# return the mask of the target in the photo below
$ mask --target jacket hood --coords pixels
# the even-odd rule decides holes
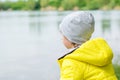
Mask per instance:
[[[93,65],[100,66],[104,66],[110,63],[111,63],[113,57],[113,53],[111,49],[107,43],[103,38],[97,38],[90,40],[84,43],[77,49],[70,54],[67,55],[63,58],[67,59],[65,58],[73,59],[79,61],[85,62]]]

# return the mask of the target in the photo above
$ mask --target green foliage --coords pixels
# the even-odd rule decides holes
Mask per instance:
[[[0,9],[6,10],[10,9],[15,10],[35,10],[40,9],[40,0],[36,1],[34,0],[23,1],[25,0],[19,0],[16,2],[12,2],[8,1],[4,2],[0,2]]]
[[[7,0],[4,2],[0,1],[0,9],[6,10],[10,9],[17,10],[39,10],[40,8],[44,8],[44,9],[49,6],[53,7],[57,9],[61,7],[65,10],[72,10],[76,7],[81,10],[92,10],[103,9],[105,8],[107,10],[114,9],[117,5],[118,10],[120,7],[120,0],[19,0],[16,2],[12,2],[8,0]]]
[[[102,1],[103,0],[98,1],[100,0],[86,0],[86,5],[87,9],[94,10],[98,9],[103,6]]]
[[[41,7],[47,7],[48,5],[49,0],[40,0],[40,3]]]
[[[22,9],[21,10],[25,7],[26,4],[24,2],[21,1],[17,2],[11,3],[10,7],[14,10]]]
[[[36,1],[38,2],[35,2],[34,10],[36,10],[40,9],[41,5],[40,7],[40,0]]]
[[[120,65],[114,64],[114,66],[115,72],[118,78],[118,80],[120,80]]]
[[[74,8],[76,6],[80,6],[78,5],[79,1],[80,0],[68,0],[70,1],[66,0],[62,0],[61,5],[65,10],[70,10]]]
[[[86,4],[85,0],[78,0],[77,6],[78,4],[79,8],[85,7],[86,5]]]
[[[33,10],[34,10],[35,5],[35,1],[33,0],[28,0],[27,4],[27,8]]]
[[[10,2],[6,2],[4,6],[4,3],[0,3],[0,9],[6,10],[10,8],[11,8],[11,4],[13,3]]]
[[[58,8],[60,6],[61,0],[49,0],[49,1],[48,5],[53,6]]]

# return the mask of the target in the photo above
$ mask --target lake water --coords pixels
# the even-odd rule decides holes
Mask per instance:
[[[59,67],[57,63],[57,58],[58,58],[64,54],[62,53],[66,51],[66,49],[63,45],[61,40],[61,36],[58,29],[58,26],[60,22],[63,18],[64,16],[72,12],[73,11],[59,12],[56,11],[52,12],[45,12],[33,11],[35,12],[29,11],[17,11],[11,12],[7,11],[9,12],[0,12],[0,80],[59,80]],[[92,37],[92,38],[97,37],[102,37],[106,39],[113,50],[114,54],[114,57],[113,62],[119,64],[120,64],[120,58],[119,60],[120,54],[120,11],[91,11],[95,17],[95,22],[96,20],[95,27],[95,31]]]

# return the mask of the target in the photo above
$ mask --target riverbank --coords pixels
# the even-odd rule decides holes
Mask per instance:
[[[46,6],[48,7],[44,7],[39,10],[44,11],[56,11],[54,10],[61,11],[67,11],[62,7],[57,8],[52,6]],[[110,8],[107,6],[105,6],[103,7],[95,10],[102,10],[106,11],[111,10],[120,10],[120,6],[115,6],[114,8]],[[72,11],[83,10],[90,10],[86,8],[82,8],[80,9],[79,7],[75,6],[75,8],[74,6],[72,10],[71,8]]]
[[[40,11],[66,11],[63,7],[59,7],[58,10],[56,7],[50,6],[46,6],[48,7],[44,7],[37,10]],[[114,10],[120,10],[120,6],[116,6],[112,9],[111,9],[106,6],[103,7],[99,9],[96,10],[100,10],[107,11]],[[80,8],[76,6],[72,9],[70,10],[74,11],[83,10],[89,10],[87,9],[80,9]],[[0,11],[17,11],[11,8],[9,8],[6,10],[0,9]],[[32,11],[32,10],[28,10],[22,9],[19,11]],[[33,11],[34,11],[35,10],[33,10]]]
[[[95,0],[89,1],[91,0],[68,0],[70,1],[64,0],[21,0],[11,1],[8,0],[4,1],[0,1],[0,10],[32,10],[30,11],[35,10],[40,10],[44,11],[53,10],[61,11],[70,10],[120,10],[120,1],[118,0],[101,0],[99,1]]]

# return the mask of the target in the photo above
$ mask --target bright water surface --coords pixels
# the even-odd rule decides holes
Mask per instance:
[[[65,15],[69,14],[72,11],[62,12],[41,12],[37,11],[33,12],[15,11],[13,12],[0,12],[0,80],[59,80],[59,67],[57,63],[57,58],[58,58],[64,54],[62,53],[66,50],[62,43],[60,34],[58,29],[58,25]],[[91,11],[95,17],[95,22],[96,20],[95,27],[95,31],[92,37],[92,38],[97,37],[104,37],[108,42],[113,50],[115,56],[113,62],[119,64],[120,64],[119,53],[120,55],[120,11],[105,11],[107,12],[99,11]]]

